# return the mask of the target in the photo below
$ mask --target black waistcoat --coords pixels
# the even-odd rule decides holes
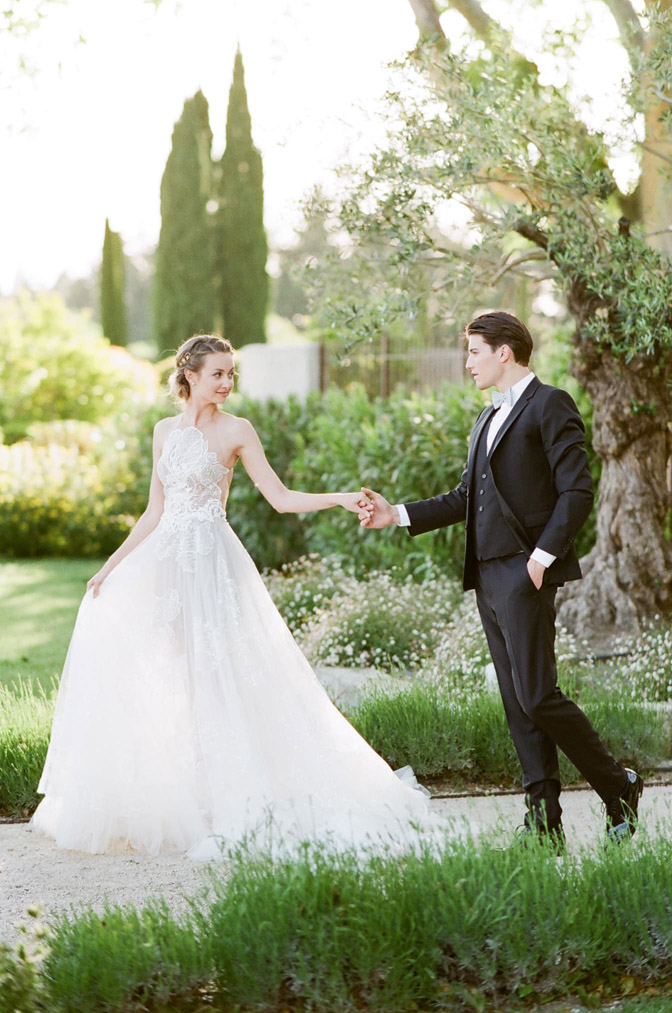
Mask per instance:
[[[479,560],[485,560],[521,552],[521,546],[503,515],[491,471],[487,450],[487,430],[490,426],[486,425],[479,438],[474,465],[472,483],[470,488],[471,522],[474,556]]]

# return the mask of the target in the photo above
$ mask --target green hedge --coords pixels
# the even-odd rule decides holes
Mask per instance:
[[[361,386],[347,391],[333,389],[324,394],[312,394],[304,404],[291,397],[288,402],[259,404],[240,397],[231,410],[250,419],[259,434],[270,462],[288,486],[310,492],[358,490],[362,484],[375,488],[396,502],[433,495],[458,483],[466,457],[468,434],[480,404],[477,392],[468,387],[446,387],[438,394],[408,394],[400,390],[387,399],[370,400]],[[232,525],[259,566],[277,567],[304,554],[340,555],[353,564],[356,572],[400,567],[403,571],[423,575],[434,566],[456,575],[460,572],[465,534],[460,527],[445,529],[419,541],[411,541],[400,531],[367,532],[360,528],[353,516],[337,509],[298,517],[278,514],[266,503],[239,466],[232,488],[228,510]]]
[[[438,393],[408,394],[400,390],[387,399],[370,400],[362,387],[311,395],[304,404],[291,397],[287,402],[258,403],[235,395],[231,410],[249,419],[259,434],[270,463],[288,486],[312,492],[354,490],[365,484],[381,492],[394,502],[429,497],[457,485],[466,459],[468,434],[483,401],[474,387],[445,387]],[[60,423],[30,429],[29,451],[19,443],[14,456],[3,447],[3,476],[0,482],[0,544],[5,555],[102,555],[113,550],[146,504],[151,472],[152,429],[157,419],[175,410],[166,397],[149,407],[139,406],[97,427],[95,440],[74,434]],[[362,530],[354,517],[338,509],[301,516],[275,513],[238,465],[228,508],[231,523],[259,567],[276,568],[307,553],[342,556],[360,572],[396,567],[419,578],[437,570],[458,577],[461,571],[464,543],[462,524],[412,540],[394,528],[375,533]],[[590,530],[577,542],[580,553],[590,548]],[[44,445],[50,433],[56,451]],[[75,455],[79,439],[79,460],[60,451]],[[23,468],[23,459],[30,459],[30,469]]]

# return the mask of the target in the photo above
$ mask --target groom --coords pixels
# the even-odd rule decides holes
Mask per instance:
[[[494,386],[491,405],[482,410],[471,432],[466,469],[457,488],[428,500],[393,506],[382,495],[363,488],[372,501],[359,514],[363,527],[380,528],[395,524],[408,527],[411,537],[465,520],[466,540],[463,589],[475,588],[478,607],[494,664],[511,735],[522,766],[527,807],[523,840],[540,833],[561,853],[564,843],[559,797],[561,788],[556,747],[560,747],[606,804],[608,837],[618,843],[635,833],[638,803],[644,786],[640,776],[615,761],[582,711],[558,689],[554,648],[556,591],[563,583],[582,577],[573,541],[592,510],[593,494],[582,421],[573,399],[564,391],[541,383],[528,366],[533,344],[527,326],[509,313],[493,312],[478,316],[465,330],[468,352],[466,366],[480,391]]]

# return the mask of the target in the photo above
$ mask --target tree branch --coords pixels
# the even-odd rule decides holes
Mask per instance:
[[[500,24],[490,17],[477,0],[448,0],[449,5],[461,14],[478,37],[491,44],[501,36],[507,34]],[[510,54],[525,72],[536,76],[538,72],[537,66],[520,53],[511,45]]]
[[[414,13],[421,38],[429,38],[434,37],[439,48],[445,48],[447,45],[447,40],[440,22],[439,14],[435,5],[434,0],[408,0]]]
[[[487,14],[476,0],[448,0],[450,6],[461,14],[469,24],[475,33],[482,39],[487,40],[499,29],[497,22]]]
[[[513,223],[512,227],[514,231],[543,249],[548,250],[548,238],[539,228],[526,221],[519,221]]]
[[[478,0],[448,0],[449,5],[461,14],[476,34],[490,44],[505,32],[500,25],[484,11]],[[448,41],[440,22],[440,17],[434,0],[409,0],[416,19],[421,38],[434,38],[438,49],[442,50],[447,47]],[[511,56],[520,63],[521,67],[527,72],[536,74],[539,69],[511,46]]]
[[[625,47],[629,51],[634,41],[639,49],[643,49],[644,43],[644,32],[638,16],[630,0],[603,0],[611,12],[617,24],[621,40]]]
[[[514,270],[520,265],[529,261],[536,260],[547,260],[547,254],[540,249],[526,250],[511,260],[507,255],[504,263],[497,269],[490,279],[490,284],[494,286],[501,277],[509,271]]]
[[[640,145],[642,148],[651,154],[667,162],[672,163],[672,157],[668,156],[645,143],[641,142]]]

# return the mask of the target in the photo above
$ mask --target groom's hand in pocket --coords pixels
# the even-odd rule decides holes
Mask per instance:
[[[359,514],[360,523],[362,527],[373,528],[381,528],[399,523],[398,512],[381,494],[362,486],[362,491],[369,499],[370,503]]]

